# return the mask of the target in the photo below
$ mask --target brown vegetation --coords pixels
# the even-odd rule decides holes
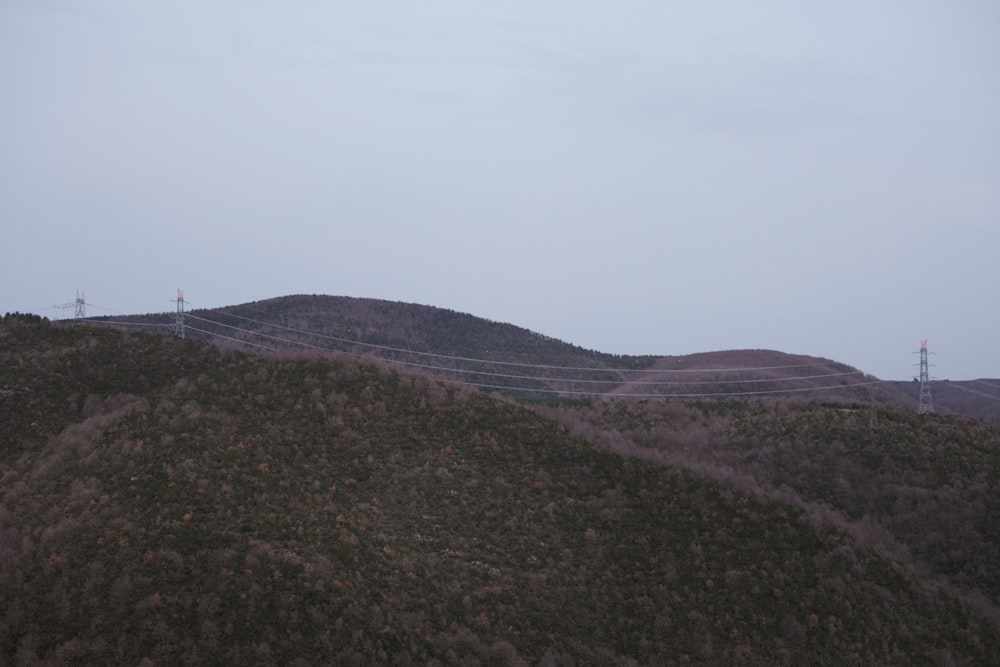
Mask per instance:
[[[217,350],[200,343],[131,332],[32,323],[0,331],[0,481],[0,662],[15,664],[747,664],[997,664],[1000,632],[966,594],[977,588],[989,604],[995,603],[997,466],[996,427],[949,418],[922,419],[885,409],[872,436],[860,407],[743,402],[578,402],[546,408],[557,421],[507,399],[348,358],[264,357]],[[904,510],[922,488],[948,522],[962,520],[970,548],[942,525],[948,562],[928,560]],[[912,554],[890,552],[860,533],[865,519]],[[673,457],[680,466],[609,453],[605,447]],[[941,585],[924,566],[949,579],[952,588]]]

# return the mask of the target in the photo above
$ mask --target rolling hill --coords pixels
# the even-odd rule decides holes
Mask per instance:
[[[611,395],[644,398],[666,395],[682,397],[803,396],[819,399],[887,403],[907,410],[917,406],[916,388],[909,383],[881,381],[853,367],[827,359],[767,350],[731,350],[679,356],[634,356],[609,354],[585,349],[515,326],[431,306],[349,297],[295,295],[211,310],[196,310],[187,314],[186,336],[249,349],[332,350],[393,361],[403,368],[426,370],[489,390],[534,397]],[[936,409],[943,414],[960,414],[1000,422],[1000,380],[934,383]],[[132,326],[150,323],[149,329],[162,331],[173,324],[173,314],[155,314],[121,318],[95,318],[103,322],[123,321]]]
[[[873,428],[863,406],[778,400],[589,399],[533,406],[351,354],[249,353],[137,331],[51,325],[33,318],[7,318],[0,331],[0,661],[15,664],[815,664],[996,664],[1000,656],[996,555],[1000,476],[998,428],[979,421],[882,409]],[[923,542],[914,537],[920,524],[941,534]]]

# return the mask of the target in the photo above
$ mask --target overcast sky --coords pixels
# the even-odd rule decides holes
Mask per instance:
[[[0,217],[3,227],[0,309],[61,317],[74,312],[52,308],[84,290],[91,315],[167,311],[179,287],[193,307],[215,307],[298,293],[370,297],[434,305],[515,324],[588,348],[615,353],[679,354],[737,348],[765,348],[837,359],[886,380],[914,377],[920,339],[928,339],[938,379],[1000,378],[1000,2],[941,0],[692,2],[547,0],[382,2],[264,1],[0,0]]]

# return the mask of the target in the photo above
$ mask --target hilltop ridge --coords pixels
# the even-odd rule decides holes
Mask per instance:
[[[487,389],[534,397],[611,395],[642,397],[669,395],[685,397],[796,396],[808,399],[887,403],[905,409],[916,407],[916,395],[908,383],[882,381],[844,363],[807,355],[760,349],[714,351],[683,355],[619,355],[590,350],[518,326],[427,305],[342,296],[291,295],[220,308],[192,310],[188,315],[187,336],[250,349],[291,349],[345,352],[384,359],[412,369],[422,369]],[[995,388],[968,382],[934,383],[937,411],[1000,421],[1000,380]],[[118,318],[98,318],[102,321],[148,322],[161,331],[173,323],[172,313]]]

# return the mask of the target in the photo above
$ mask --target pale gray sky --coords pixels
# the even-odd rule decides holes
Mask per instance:
[[[675,354],[735,348],[768,348],[837,359],[885,379],[911,378],[920,339],[929,339],[938,378],[1000,377],[1000,2],[965,0],[685,2],[552,0],[383,2],[261,1],[0,0],[0,213],[4,234],[0,310],[72,315],[52,308],[84,289],[88,302],[126,313],[168,310],[178,286],[196,307],[222,306],[295,293],[350,295],[430,304],[503,321],[605,352]]]

